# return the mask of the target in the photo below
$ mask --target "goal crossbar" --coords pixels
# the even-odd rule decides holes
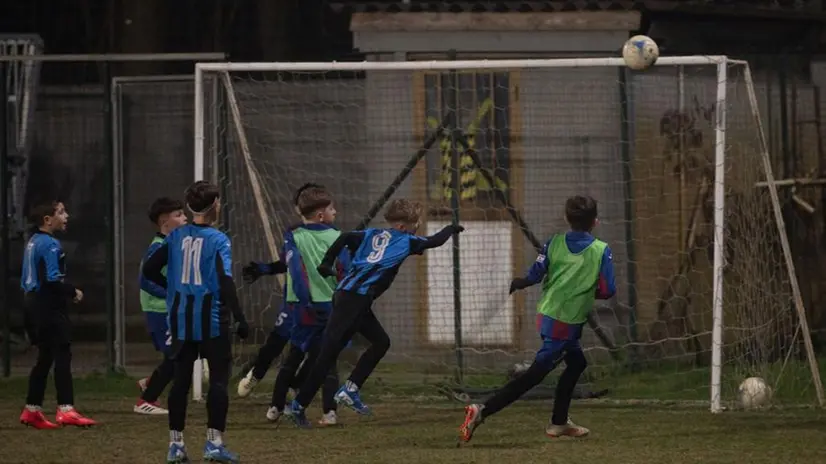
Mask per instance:
[[[196,70],[205,71],[242,71],[253,72],[257,71],[312,72],[337,71],[368,71],[413,70],[418,71],[472,69],[541,68],[611,67],[625,66],[624,59],[613,57],[597,58],[516,59],[496,60],[417,61],[387,62],[364,61],[360,62],[290,62],[200,63],[196,64]],[[731,59],[723,55],[704,56],[661,57],[656,61],[655,66],[673,66],[677,65],[688,66],[713,65],[722,63],[739,64],[746,64],[746,61]]]

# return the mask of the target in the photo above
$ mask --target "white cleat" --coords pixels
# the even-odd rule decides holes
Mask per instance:
[[[322,416],[318,423],[322,426],[333,426],[338,425],[337,418],[336,410],[332,410],[322,415]]]
[[[266,419],[271,422],[276,422],[281,418],[284,413],[277,408],[273,406],[267,410],[266,415]]]
[[[253,370],[251,369],[245,377],[239,382],[237,391],[239,397],[243,398],[249,396],[256,386],[261,381],[253,376]]]
[[[546,436],[553,438],[557,438],[565,436],[577,438],[586,436],[591,432],[587,428],[577,425],[569,419],[565,425],[556,425],[549,423],[546,429]]]
[[[146,415],[168,415],[168,410],[160,407],[158,402],[152,403],[147,402],[143,400],[139,400],[133,408],[133,411],[136,413]]]

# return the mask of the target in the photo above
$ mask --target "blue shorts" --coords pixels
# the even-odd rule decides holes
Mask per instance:
[[[537,364],[545,365],[547,368],[552,369],[560,362],[564,359],[565,355],[572,352],[582,352],[580,341],[582,332],[583,324],[567,324],[553,319],[547,316],[539,314],[537,318],[536,322],[539,333],[542,340],[542,345],[537,352],[535,360]]]
[[[296,322],[293,327],[290,337],[290,343],[307,353],[315,343],[321,343],[326,325],[328,319],[332,310],[331,304],[320,303],[313,309],[296,310],[294,314]],[[349,340],[345,348],[351,347],[352,342]]]
[[[290,342],[304,352],[308,352],[314,343],[320,343],[324,329],[324,326],[311,326],[296,324],[293,328],[290,338]]]
[[[290,334],[290,340],[293,345],[299,348],[304,352],[308,352],[313,344],[320,343],[332,305],[328,303],[320,303],[311,308],[295,308],[294,317],[295,321]]]
[[[272,330],[273,333],[282,338],[289,339],[295,322],[295,313],[296,309],[294,304],[285,304],[279,312],[276,318],[275,324]]]
[[[154,348],[159,352],[167,354],[170,348],[171,342],[168,326],[167,313],[150,312],[146,311],[145,315],[147,330],[151,338]]]

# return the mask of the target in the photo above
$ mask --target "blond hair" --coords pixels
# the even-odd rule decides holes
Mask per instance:
[[[389,223],[396,223],[415,224],[419,222],[423,212],[423,205],[419,202],[406,199],[395,199],[388,206],[384,216],[385,220]]]

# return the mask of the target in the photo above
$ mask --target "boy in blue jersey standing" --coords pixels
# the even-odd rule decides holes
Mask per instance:
[[[207,397],[207,439],[203,453],[204,460],[216,462],[239,463],[238,455],[227,448],[223,440],[228,410],[228,385],[232,360],[230,326],[230,318],[235,319],[237,335],[243,339],[247,337],[249,329],[239,304],[235,284],[232,277],[232,258],[230,240],[224,233],[213,227],[220,215],[221,204],[218,187],[205,181],[197,181],[186,190],[186,205],[193,215],[193,223],[182,226],[171,232],[162,245],[144,264],[143,273],[148,279],[167,289],[167,303],[169,324],[172,339],[170,352],[174,365],[173,381],[168,400],[170,440],[167,457],[167,463],[189,462],[183,438],[188,400],[194,363],[199,356],[207,360],[210,366],[209,390]],[[167,267],[167,278],[161,271]]]
[[[568,413],[574,389],[587,363],[580,344],[582,330],[596,299],[609,299],[616,291],[611,249],[590,233],[597,223],[597,203],[592,197],[576,196],[566,200],[565,215],[571,230],[565,234],[554,235],[546,244],[525,278],[516,278],[511,282],[510,293],[542,282],[542,294],[537,306],[537,327],[542,343],[533,363],[523,375],[511,381],[483,404],[473,404],[466,407],[466,418],[459,431],[459,439],[464,442],[470,441],[476,428],[487,418],[505,408],[539,383],[563,360],[566,366],[557,383],[552,416],[546,429],[546,435],[553,438],[562,436],[583,437],[589,433],[589,429],[574,424],[569,418]]]
[[[334,261],[346,247],[352,254],[352,260],[347,274],[337,285],[333,303],[334,308],[327,323],[318,357],[291,406],[292,412],[291,417],[300,428],[310,428],[305,411],[347,342],[358,332],[370,342],[370,346],[361,356],[346,382],[336,393],[335,400],[349,407],[359,414],[370,414],[370,409],[360,400],[359,391],[389,348],[390,339],[372,309],[372,303],[390,287],[404,259],[413,254],[422,254],[425,250],[443,245],[451,236],[465,230],[460,226],[449,225],[433,236],[423,237],[415,235],[420,223],[423,208],[420,203],[404,199],[391,201],[384,216],[390,227],[385,229],[369,229],[342,234],[327,251],[318,269],[319,274],[325,276],[335,276]]]
[[[155,349],[163,355],[163,360],[155,369],[150,377],[138,380],[138,384],[142,394],[133,408],[136,413],[148,415],[164,415],[169,412],[158,404],[158,399],[165,388],[172,380],[174,372],[174,365],[168,354],[171,343],[167,320],[166,290],[140,274],[140,300],[142,310],[145,314],[147,329]],[[187,222],[183,202],[162,196],[153,202],[148,213],[149,219],[157,228],[157,232],[145,254],[142,263],[161,247],[166,237],[171,231]],[[166,275],[165,267],[161,272]]]
[[[62,425],[87,427],[97,424],[94,420],[84,417],[74,409],[73,381],[71,370],[71,326],[68,315],[68,299],[78,303],[83,299],[83,293],[65,280],[66,271],[65,254],[59,241],[54,237],[54,233],[66,231],[69,216],[62,202],[51,201],[34,207],[29,218],[36,227],[25,248],[21,279],[21,289],[25,292],[26,328],[31,341],[38,349],[37,361],[30,372],[26,405],[20,417],[20,423],[39,429],[52,429]],[[43,413],[42,407],[48,376],[53,365],[58,407],[55,423],[49,422]]]
[[[275,323],[264,344],[259,349],[252,367],[238,385],[237,389],[239,397],[247,397],[264,377],[275,358],[279,356],[289,341],[294,319],[286,303],[287,289],[285,281],[283,293],[285,298],[284,306],[277,316]],[[279,260],[274,262],[252,262],[243,268],[243,278],[246,283],[251,284],[258,280],[261,276],[283,274],[287,272],[287,266],[283,261]],[[306,183],[297,190],[293,197],[293,203],[297,214],[302,217],[299,206],[299,199],[303,191],[310,189],[325,189],[321,185],[313,183]],[[277,416],[267,413],[268,420],[276,420]],[[301,223],[290,226],[290,231],[301,225]],[[285,252],[282,248],[281,257],[285,256]]]

